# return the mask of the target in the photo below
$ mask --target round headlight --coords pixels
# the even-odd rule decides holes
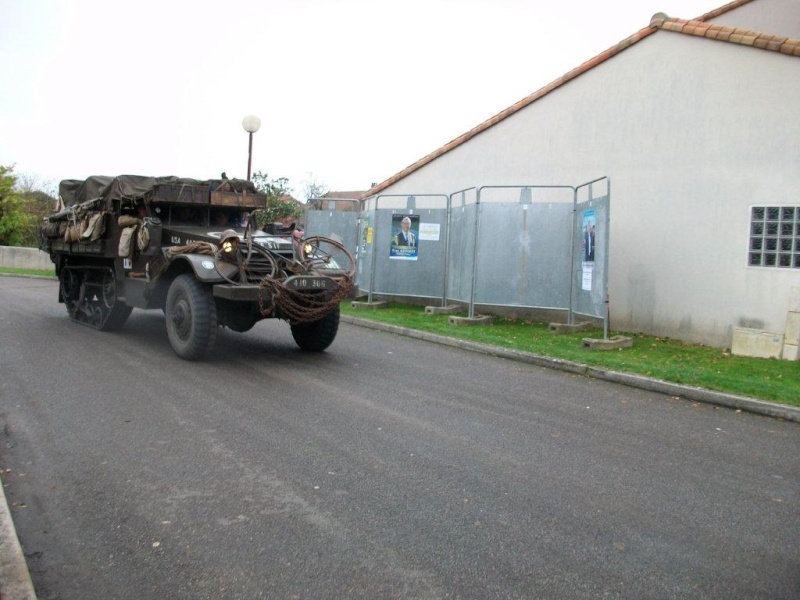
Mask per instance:
[[[223,232],[219,244],[219,248],[226,253],[231,253],[236,251],[239,243],[239,239],[238,235],[235,231],[228,229]]]

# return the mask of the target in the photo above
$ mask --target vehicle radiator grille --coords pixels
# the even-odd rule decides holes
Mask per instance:
[[[245,269],[244,269],[247,282],[253,284],[258,284],[266,277],[274,277],[275,273],[275,262],[257,252],[253,252],[248,256],[246,249],[243,253]]]

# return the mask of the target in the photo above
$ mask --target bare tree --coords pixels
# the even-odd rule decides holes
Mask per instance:
[[[304,201],[307,203],[312,202],[314,205],[314,200],[322,197],[329,191],[326,185],[318,180],[313,173],[308,173],[306,178],[303,182],[303,189]]]
[[[58,194],[58,184],[53,180],[45,179],[36,174],[28,173],[19,173],[15,175],[16,179],[15,189],[22,193],[27,193],[40,192],[46,194],[51,197],[56,198]]]

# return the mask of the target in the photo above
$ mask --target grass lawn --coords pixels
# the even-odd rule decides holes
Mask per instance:
[[[450,337],[503,347],[616,371],[642,375],[661,380],[796,406],[800,406],[800,361],[791,361],[733,356],[726,350],[685,343],[672,339],[613,331],[609,335],[627,335],[633,338],[633,348],[618,350],[590,350],[583,347],[582,338],[602,338],[602,329],[566,334],[550,334],[547,324],[500,318],[496,318],[492,326],[455,326],[448,324],[448,315],[426,315],[423,307],[390,303],[388,308],[373,310],[353,309],[348,301],[341,304],[342,314],[388,323]]]
[[[24,269],[14,268],[0,267],[0,274],[27,275],[38,276],[51,277],[55,278],[55,269],[47,270]]]

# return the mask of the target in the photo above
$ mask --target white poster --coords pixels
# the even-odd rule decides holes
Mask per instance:
[[[439,241],[440,237],[440,223],[419,223],[419,239],[429,241]]]
[[[593,275],[594,263],[592,262],[582,262],[582,290],[591,291],[592,287],[592,279]]]

